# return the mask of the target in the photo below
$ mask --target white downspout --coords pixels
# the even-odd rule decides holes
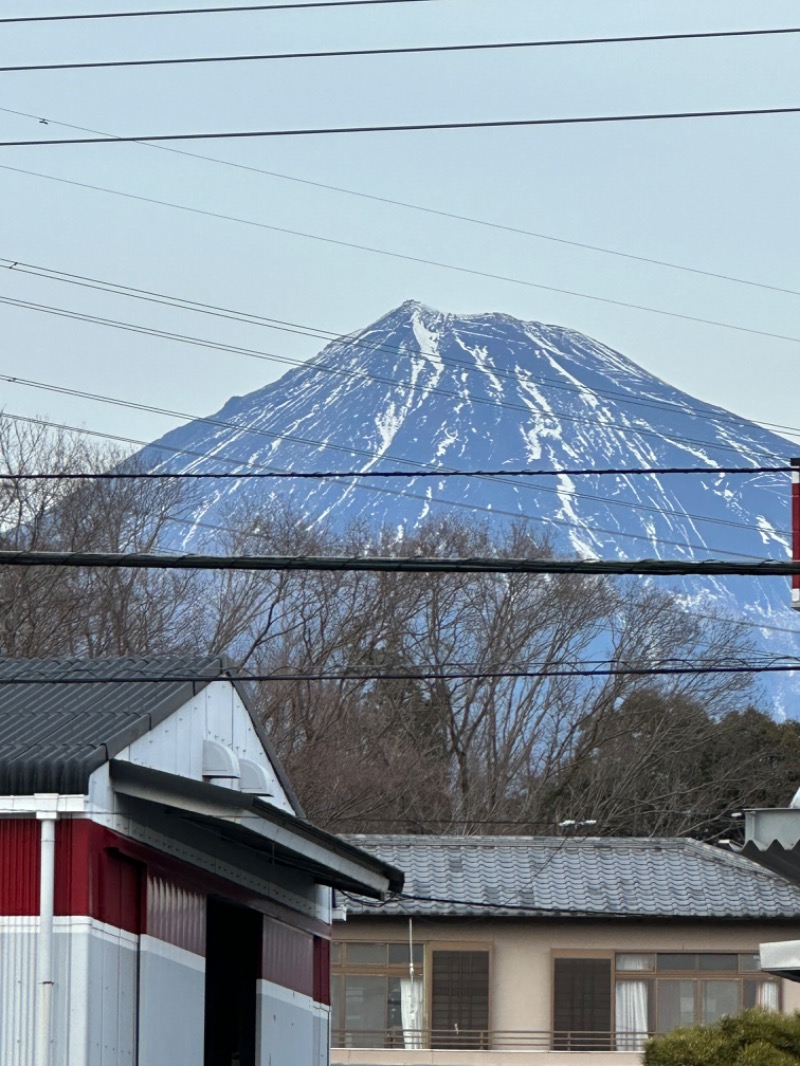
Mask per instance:
[[[37,962],[36,1031],[35,1066],[50,1066],[52,1004],[54,980],[53,955],[54,927],[55,839],[56,811],[37,811],[37,818],[40,823],[40,896]]]

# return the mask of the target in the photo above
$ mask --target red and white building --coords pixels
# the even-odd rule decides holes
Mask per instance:
[[[0,1064],[8,1066],[324,1066],[328,1061],[331,888],[379,898],[403,885],[396,869],[307,823],[263,731],[225,659],[206,657],[87,660],[0,660]]]

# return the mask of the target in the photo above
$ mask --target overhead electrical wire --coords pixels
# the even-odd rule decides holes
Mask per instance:
[[[795,34],[800,33],[800,27],[783,27],[772,29],[764,29],[580,38],[406,46],[399,47],[251,54],[244,54],[66,62],[0,66],[0,73],[38,72],[45,71],[145,67],[319,59],[396,56],[426,54],[443,54],[536,49],[544,48],[731,38],[747,38]]]
[[[218,343],[152,329],[92,316],[88,316],[62,309],[4,298],[0,298],[0,304],[6,303],[12,305],[45,312],[102,325],[109,325],[150,336],[162,337],[169,340],[177,340],[182,342],[262,359],[280,358],[270,354]],[[687,518],[735,528],[746,528],[745,524],[707,516],[693,515],[681,509],[668,511],[662,505],[658,508],[631,501],[617,500],[594,496],[570,490],[568,494],[577,498],[582,497],[605,503],[614,506],[637,510],[648,510],[658,513],[670,513],[682,518]],[[178,417],[216,424],[221,424],[219,419],[198,418],[183,412],[175,412],[150,406],[85,392],[79,392],[81,397],[133,408],[147,410],[173,417]],[[41,382],[34,382],[21,378],[8,375],[0,376],[3,380],[36,388],[76,395],[75,391]],[[551,415],[569,421],[586,422],[614,429],[622,428],[599,420],[552,411]],[[320,445],[324,443],[287,435],[276,434],[265,430],[250,429],[249,432],[275,439],[295,440],[304,444]],[[473,402],[497,406],[512,407],[521,411],[528,410],[519,404],[512,404],[476,397]],[[723,445],[716,445],[700,440],[693,442],[712,449],[736,450]],[[446,390],[409,385],[421,390],[454,395]],[[644,436],[653,436],[661,439],[662,435],[648,430],[638,429],[637,434]],[[325,443],[325,447],[352,453],[354,449],[341,447]],[[537,487],[537,491],[560,494],[564,491]],[[377,453],[361,449],[355,450],[372,458],[377,457]],[[650,541],[650,538],[640,535],[619,533],[620,536],[629,536]],[[556,524],[577,524],[563,519],[549,519]],[[681,436],[681,443],[692,443],[691,439]],[[229,424],[238,429],[244,428],[234,422]],[[691,546],[705,551],[705,546],[691,545]],[[443,504],[449,501],[437,500],[437,504]],[[494,509],[493,514],[506,514]],[[409,462],[398,458],[398,462]],[[382,457],[392,459],[391,455]],[[664,541],[664,543],[680,543]],[[742,553],[726,553],[734,555]],[[388,383],[394,383],[390,378]]]
[[[306,0],[306,2],[295,2],[248,5],[228,5],[212,7],[190,7],[166,9],[41,15],[0,17],[0,24],[27,23],[148,17],[165,16],[222,14],[270,11],[295,11],[307,9],[342,8],[350,8],[388,4],[411,4],[437,2],[442,0]]]
[[[511,477],[611,476],[657,475],[748,475],[756,473],[790,473],[795,469],[791,465],[754,467],[655,467],[515,469],[416,469],[401,471],[391,470],[307,471],[207,472],[184,471],[176,472],[128,472],[124,471],[37,473],[0,473],[0,480],[16,482],[43,480],[95,481],[138,480],[222,480],[279,479],[297,480],[358,479],[396,479],[477,477],[482,478]]]
[[[45,419],[19,415],[3,410],[0,414],[0,421],[4,418],[25,423],[144,447],[150,445],[147,441],[98,431],[50,421]],[[693,611],[693,616],[714,622],[722,622],[728,625],[788,634],[800,637],[800,630],[783,626],[778,626],[763,622],[697,613]],[[193,458],[209,458],[209,454],[160,445],[159,449]],[[203,521],[193,523],[198,527],[216,532],[240,532],[231,528]],[[166,521],[181,524],[185,523],[185,518],[166,516]],[[232,463],[236,461],[223,459],[221,461]],[[220,461],[219,457],[215,456],[215,461]]]
[[[711,666],[641,667],[574,668],[520,671],[489,671],[477,673],[451,673],[433,670],[372,672],[348,671],[289,674],[285,673],[249,673],[241,672],[214,674],[171,674],[162,676],[124,677],[4,677],[0,682],[0,690],[6,685],[27,685],[50,684],[78,685],[118,683],[123,681],[130,684],[181,683],[222,680],[280,683],[317,682],[355,682],[397,680],[431,680],[440,681],[514,679],[637,676],[674,676],[728,674],[792,673],[800,671],[800,660],[792,662],[771,664],[748,663]]]
[[[545,574],[639,576],[734,576],[775,577],[800,576],[800,560],[752,559],[746,562],[711,559],[699,561],[660,559],[618,560],[588,559],[515,559],[488,557],[466,558],[441,558],[380,556],[292,556],[141,553],[116,552],[0,550],[0,564],[24,567],[89,567],[135,569],[227,570],[261,572],[289,571],[485,574]]]
[[[465,223],[524,236],[661,267],[799,297],[800,291],[753,280],[582,242],[427,206],[288,174],[169,146],[144,142],[141,146],[244,171],[354,197]],[[43,120],[57,126],[105,136],[114,136],[108,132],[59,121],[49,117]],[[1,112],[42,122],[41,116],[0,106]],[[55,181],[69,182],[65,179],[19,168],[3,167],[7,169]],[[100,191],[114,193],[114,190],[96,187]]]
[[[169,306],[227,320],[320,339],[330,344],[340,342],[372,352],[385,351],[408,355],[408,349],[402,345],[360,340],[358,334],[339,334],[323,329],[197,301],[25,262],[0,256],[0,266],[16,273],[152,303],[158,306]],[[698,413],[705,421],[726,422],[738,425],[743,420],[727,413],[710,413],[708,405],[698,406],[673,402],[643,399],[620,390],[593,388],[592,394],[613,399],[623,397],[627,405],[673,410],[677,413]],[[375,375],[367,371],[352,371],[324,365],[318,367],[326,372],[395,384],[412,389],[449,395],[456,395],[430,386],[420,386],[406,380]],[[573,393],[586,391],[581,386],[546,375],[537,375],[537,384],[546,383],[549,387]],[[301,366],[307,365],[308,360],[271,353],[260,353],[267,360]],[[466,361],[439,355],[444,364],[476,373],[478,368]],[[494,376],[514,382],[518,379],[513,373],[496,366],[491,369]],[[755,422],[765,428],[800,432],[800,428],[765,422]],[[505,407],[511,406],[507,402],[476,397],[475,402]],[[532,338],[526,343],[505,339],[503,343],[515,347],[530,347],[536,343]],[[487,335],[472,330],[470,337],[492,339]],[[419,354],[424,356],[433,354],[420,345]]]
[[[188,141],[261,139],[285,137],[323,136],[388,133],[565,126],[580,125],[635,123],[658,121],[788,115],[800,113],[800,106],[671,112],[514,119],[477,120],[430,123],[413,123],[233,131],[204,131],[191,133],[145,134],[120,136],[0,141],[0,148],[74,145],[175,142]]]
[[[69,179],[53,178],[49,175],[35,174],[42,178],[60,181],[67,184],[202,216],[245,225],[348,249],[385,256],[403,261],[521,286],[623,308],[680,320],[793,343],[800,343],[800,337],[777,333],[619,300],[471,268],[330,237],[172,202],[111,189]],[[25,172],[18,168],[0,164],[0,169]]]
[[[125,295],[158,303],[182,307],[218,317],[231,318],[252,324],[262,324],[270,328],[282,329],[280,325],[272,325],[270,321],[254,315],[244,314],[206,305],[123,286],[109,287],[115,283],[99,282],[95,285],[75,275],[67,275],[62,272],[53,272],[49,274],[37,273],[33,276],[46,277],[50,280],[59,280],[119,295]],[[13,305],[112,326],[136,332],[149,333],[156,335],[231,351],[235,350],[250,357],[302,366],[307,364],[306,360],[208,342],[178,334],[171,334],[128,323],[119,323],[114,321],[24,301],[5,300]],[[397,379],[380,378],[366,372],[357,374],[322,365],[318,368],[331,373],[340,373],[421,390],[449,395],[454,395],[446,390],[417,385]],[[614,393],[610,390],[595,390],[598,395],[621,396],[634,405],[671,409],[684,414],[687,409],[678,404],[642,401],[621,392]],[[388,345],[360,342],[357,337],[346,335],[336,335],[333,340],[342,341],[371,350],[391,350],[407,354],[403,348]],[[571,415],[559,411],[551,413],[567,420],[615,428],[614,424],[582,416]],[[686,437],[682,434],[681,440],[687,443],[700,444],[713,450],[736,451],[734,447]],[[705,421],[716,421],[738,424],[742,421],[730,415],[711,415],[702,408],[697,409]],[[478,397],[473,397],[475,403],[525,410],[521,405]],[[800,429],[773,423],[755,423],[770,428],[800,434]],[[555,382],[552,387],[572,392],[581,391],[577,386],[563,382]],[[473,370],[475,369],[462,361],[447,359],[453,365]],[[640,435],[661,436],[640,427],[636,429]],[[9,269],[16,269],[19,264],[10,260],[4,260]],[[511,375],[501,369],[496,370],[498,375],[512,379]],[[30,273],[23,264],[17,272]],[[800,342],[800,338],[783,338],[790,339]]]

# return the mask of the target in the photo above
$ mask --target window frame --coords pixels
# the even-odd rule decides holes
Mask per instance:
[[[340,1018],[334,1018],[331,1012],[331,1031],[347,1032],[345,982],[348,975],[362,976],[407,977],[409,973],[409,963],[389,964],[388,945],[408,945],[408,938],[388,935],[384,937],[356,937],[334,940],[341,952],[339,963],[331,962],[331,981],[341,977]],[[415,938],[414,947],[421,946],[423,955],[422,963],[415,963],[415,976],[421,976],[423,984],[423,1011],[422,1028],[430,1032],[432,1004],[433,951],[465,952],[485,952],[488,956],[488,1032],[492,1032],[493,1010],[493,997],[492,990],[494,945],[491,941],[453,940],[436,939],[423,941]],[[347,944],[375,944],[387,944],[387,962],[383,964],[347,963]]]
[[[747,980],[769,982],[777,986],[777,1010],[783,1012],[783,981],[765,971],[743,969],[739,960],[736,969],[700,969],[699,956],[758,956],[758,950],[743,948],[725,951],[717,949],[685,951],[654,947],[643,948],[627,947],[611,949],[552,948],[550,954],[550,1017],[551,1033],[555,1034],[555,959],[605,959],[610,961],[612,994],[609,1024],[609,1033],[612,1045],[616,1036],[616,1003],[617,981],[642,980],[648,982],[648,1024],[652,1021],[652,1033],[659,1033],[657,981],[692,981],[694,988],[694,1024],[699,1024],[702,1017],[703,982],[710,980],[733,980],[739,984],[739,1011],[744,1010],[744,987]],[[668,971],[658,971],[658,955],[683,955],[696,957],[694,969]],[[626,970],[617,968],[617,955],[644,955],[653,957],[654,966],[653,970]]]

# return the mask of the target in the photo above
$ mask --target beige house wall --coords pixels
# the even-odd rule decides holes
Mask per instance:
[[[435,921],[415,919],[414,938],[418,942],[490,947],[490,1029],[495,1030],[549,1031],[552,1027],[552,962],[554,955],[624,952],[727,952],[758,953],[759,943],[800,938],[800,926],[790,923],[736,923],[623,922],[537,921],[503,919]],[[331,1061],[338,1066],[392,1066],[396,1064],[435,1066],[485,1066],[488,1052],[424,1052],[345,1049],[333,1051]],[[596,1066],[632,1064],[639,1061],[638,1054],[598,1052],[575,1054],[565,1052],[491,1051],[491,1063],[540,1064],[549,1061],[568,1066],[588,1062]],[[355,919],[334,925],[334,940],[403,941],[408,937],[408,920]],[[782,981],[781,1002],[783,1011],[800,1010],[800,984]],[[426,987],[426,1010],[431,997]]]

